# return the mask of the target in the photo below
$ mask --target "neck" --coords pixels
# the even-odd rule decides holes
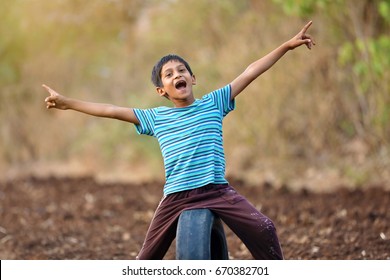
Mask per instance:
[[[195,98],[193,96],[183,99],[171,99],[171,100],[173,103],[175,108],[181,108],[189,106],[195,101]]]

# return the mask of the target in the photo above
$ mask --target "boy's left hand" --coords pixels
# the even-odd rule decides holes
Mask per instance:
[[[295,48],[304,44],[306,45],[308,49],[311,49],[314,44],[315,46],[315,43],[311,36],[310,35],[306,33],[308,29],[312,24],[312,20],[305,25],[299,33],[287,42],[290,50],[295,49]]]

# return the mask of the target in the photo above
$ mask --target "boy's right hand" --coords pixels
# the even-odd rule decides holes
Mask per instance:
[[[55,91],[46,85],[44,84],[41,86],[46,89],[49,93],[50,94],[45,100],[47,109],[55,108],[64,110],[68,109],[68,107],[66,103],[66,98]]]

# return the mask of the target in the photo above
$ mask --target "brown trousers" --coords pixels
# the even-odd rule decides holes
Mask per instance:
[[[238,236],[247,247],[255,259],[283,259],[283,255],[276,232],[275,226],[271,220],[260,212],[242,196],[237,193],[234,188],[227,184],[218,185],[214,184],[210,184],[203,187],[187,191],[171,194],[163,198],[157,208],[149,228],[143,245],[137,259],[143,260],[148,259],[158,260],[163,258],[176,236],[176,231],[178,219],[180,215],[184,210],[205,208],[209,209],[220,217],[225,224]]]

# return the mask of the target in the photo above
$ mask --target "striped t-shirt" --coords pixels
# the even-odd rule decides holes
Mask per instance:
[[[195,189],[206,185],[210,183],[220,184],[227,183],[225,176],[225,159],[223,147],[222,128],[222,121],[225,116],[235,108],[235,102],[231,98],[231,87],[228,85],[203,96],[201,99],[197,99],[190,105],[182,108],[160,107],[142,110],[140,109],[134,109],[135,114],[140,123],[136,128],[138,133],[156,137],[159,143],[164,162],[166,179],[164,190],[165,195],[185,190]]]

